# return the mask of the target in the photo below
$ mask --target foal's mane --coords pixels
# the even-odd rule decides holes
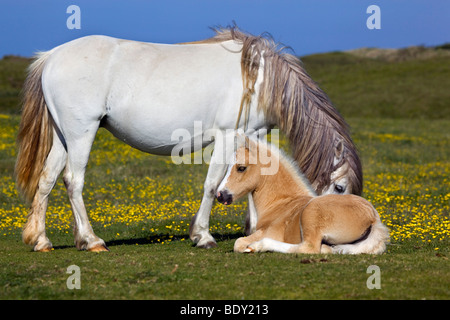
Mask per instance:
[[[349,166],[350,181],[352,185],[352,193],[361,194],[362,190],[362,168],[357,152],[349,133],[349,127],[342,117],[333,106],[330,100],[306,72],[297,57],[287,53],[267,35],[255,36],[247,34],[234,27],[215,29],[216,35],[208,39],[196,43],[213,43],[234,40],[243,43],[241,65],[244,89],[242,103],[247,109],[255,92],[254,87],[260,66],[261,56],[264,62],[264,78],[260,88],[258,99],[258,108],[263,111],[268,122],[279,127],[289,139],[295,161],[319,193],[330,183],[330,174],[343,164],[333,165],[336,144],[341,140],[344,145],[344,156]]]
[[[281,149],[277,147],[273,144],[260,140],[256,140],[252,138],[248,138],[256,145],[255,151],[259,153],[258,148],[263,148],[269,150],[271,156],[275,155],[279,161],[279,165],[284,167],[290,174],[294,179],[309,195],[313,197],[317,196],[317,195],[310,182],[305,176],[294,159],[288,155]],[[267,154],[266,152],[262,154]]]

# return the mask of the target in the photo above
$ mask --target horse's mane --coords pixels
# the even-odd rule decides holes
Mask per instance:
[[[258,108],[262,109],[268,122],[278,126],[289,139],[294,158],[303,172],[319,193],[330,183],[330,174],[343,164],[333,165],[335,147],[340,139],[344,144],[344,155],[351,169],[349,178],[352,186],[352,193],[362,194],[362,170],[360,160],[353,142],[349,133],[349,127],[342,117],[334,107],[327,96],[311,78],[304,69],[298,57],[287,53],[269,35],[254,36],[245,33],[234,27],[215,29],[216,36],[198,43],[212,43],[233,40],[243,43],[241,63],[244,91],[242,102],[245,107],[249,105],[255,91],[254,87],[260,66],[261,56],[264,62],[264,75],[258,98]]]

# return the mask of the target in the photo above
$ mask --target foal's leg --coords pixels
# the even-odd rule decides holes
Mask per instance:
[[[244,233],[247,235],[250,235],[256,231],[257,220],[258,216],[257,217],[257,212],[253,199],[251,192],[248,195],[248,210],[246,218],[245,227]]]
[[[267,252],[294,253],[310,253],[308,254],[317,253],[332,253],[331,248],[326,245],[314,245],[309,242],[303,242],[299,244],[292,244],[279,241],[269,238],[264,238],[260,240],[249,244],[244,252]]]
[[[323,236],[321,222],[319,221],[317,212],[313,210],[308,210],[308,208],[302,212],[300,220],[300,230],[302,237],[301,243],[297,244],[291,244],[278,241],[269,238],[265,238],[249,245],[247,252],[260,252],[271,251],[285,253],[330,253],[331,249],[327,246],[322,246],[322,242]]]
[[[53,188],[60,173],[65,166],[67,154],[63,146],[56,133],[54,131],[53,143],[52,147],[47,157],[45,165],[41,176],[39,180],[38,188],[32,203],[27,222],[24,227],[22,235],[24,243],[28,244],[33,246],[34,251],[39,251],[43,252],[52,250],[52,245],[45,232],[45,220],[49,194]]]
[[[92,144],[100,123],[94,123],[89,126],[84,128],[82,135],[74,135],[67,139],[68,156],[67,165],[64,174],[64,182],[66,186],[74,217],[75,222],[74,227],[75,244],[77,249],[81,250],[96,251],[108,251],[104,241],[95,235],[89,221],[84,203],[82,197],[82,192],[84,184],[84,176]]]
[[[248,252],[253,252],[248,250],[248,246],[253,243],[257,242],[261,239],[262,239],[264,235],[263,231],[259,230],[257,230],[257,231],[250,235],[246,237],[243,237],[239,238],[235,241],[234,248],[234,252],[241,252],[239,253]]]
[[[267,251],[273,252],[288,253],[292,253],[295,248],[299,246],[298,244],[292,244],[279,241],[269,238],[263,238],[263,239],[248,244],[246,248],[243,252],[269,252]]]
[[[296,244],[292,244],[279,241],[269,238],[264,238],[258,241],[248,244],[246,249],[241,252],[267,252],[294,253],[319,253],[326,254],[333,253],[332,249],[330,246],[322,244],[320,247],[320,251],[315,250],[308,244],[304,243]]]

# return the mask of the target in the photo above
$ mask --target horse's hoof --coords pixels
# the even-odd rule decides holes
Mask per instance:
[[[34,251],[38,252],[51,252],[53,248],[51,247],[45,247],[44,248],[37,250]]]
[[[87,251],[92,252],[107,252],[111,251],[105,246],[107,245],[100,244],[98,245],[97,245],[87,250]]]
[[[206,243],[201,245],[197,245],[198,248],[207,249],[213,248],[217,247],[217,246],[216,242],[212,241],[210,241]]]

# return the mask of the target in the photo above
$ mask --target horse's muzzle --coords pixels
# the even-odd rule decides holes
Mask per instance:
[[[224,191],[219,191],[216,196],[218,201],[223,204],[228,205],[232,203],[233,199],[232,194],[228,193],[225,189]]]

